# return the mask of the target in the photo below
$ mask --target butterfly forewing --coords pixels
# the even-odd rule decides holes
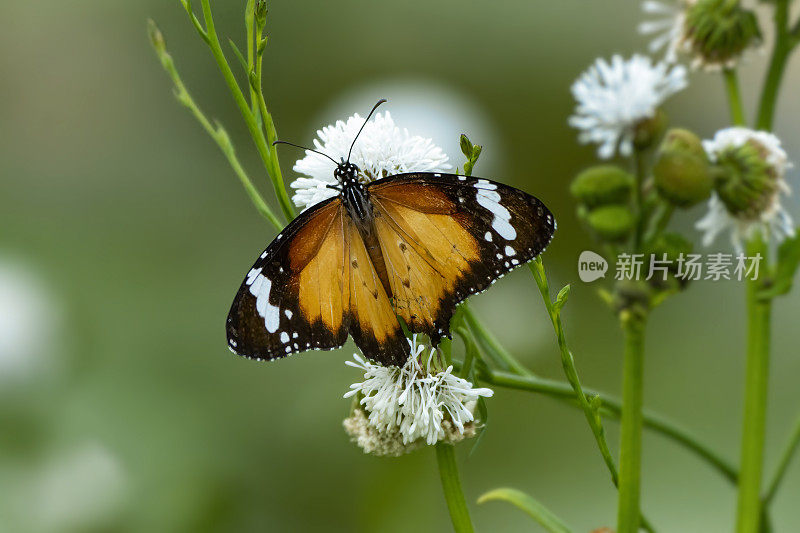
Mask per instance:
[[[396,312],[407,322],[412,331],[429,335],[434,342],[449,334],[449,323],[457,304],[469,296],[485,289],[505,273],[539,255],[550,241],[555,230],[555,221],[551,213],[538,199],[514,188],[491,181],[461,176],[422,173],[393,176],[373,183],[368,188],[376,213],[376,226],[390,279]]]
[[[335,198],[326,201],[303,213],[280,234],[253,265],[236,296],[227,319],[227,334],[229,347],[237,354],[258,359],[273,359],[309,349],[331,349],[343,345],[348,335],[350,301],[347,236],[350,223],[340,200]]]

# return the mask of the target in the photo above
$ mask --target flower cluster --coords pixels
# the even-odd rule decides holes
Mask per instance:
[[[367,124],[358,113],[345,120],[319,129],[314,144],[315,149],[328,155],[335,160],[346,160],[352,143],[363,124],[364,129],[354,146],[349,160],[361,170],[360,177],[365,182],[396,174],[414,171],[423,172],[445,171],[452,168],[445,153],[429,139],[411,134],[405,129],[396,126],[389,112],[376,114]],[[293,198],[295,204],[306,209],[319,202],[336,195],[337,191],[327,186],[335,184],[334,174],[335,164],[331,160],[308,150],[305,157],[297,161],[292,170],[307,177],[300,177],[290,185],[295,191]]]
[[[356,354],[353,361],[346,361],[347,365],[364,371],[364,381],[352,384],[345,397],[359,396],[363,412],[355,414],[355,418],[366,416],[366,431],[385,439],[401,440],[404,446],[424,440],[429,446],[454,434],[463,435],[473,429],[475,403],[481,397],[492,397],[493,391],[487,388],[474,388],[470,382],[453,374],[452,365],[443,370],[436,370],[434,359],[437,351],[433,348],[425,358],[425,346],[416,342],[416,334],[409,342],[411,346],[411,355],[403,367],[387,367],[370,362]],[[352,426],[357,420],[347,419]],[[381,445],[384,449],[388,446],[384,441]]]
[[[579,139],[582,143],[598,143],[598,156],[605,159],[612,157],[618,147],[621,154],[626,157],[632,153],[638,126],[644,121],[653,118],[661,104],[671,95],[687,87],[686,70],[683,66],[670,66],[662,62],[653,64],[650,58],[637,54],[627,61],[617,55],[608,62],[600,57],[573,85],[572,92],[578,103],[575,113],[569,120],[570,125],[580,130]]]

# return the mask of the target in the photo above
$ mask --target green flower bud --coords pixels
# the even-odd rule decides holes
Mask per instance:
[[[721,200],[725,205],[729,213],[738,218],[746,220],[755,220],[773,205],[780,190],[783,177],[780,171],[768,161],[769,151],[755,139],[751,139],[740,146],[727,148],[717,154],[717,164],[716,189]]]
[[[761,32],[754,12],[743,8],[738,1],[724,0],[700,0],[687,9],[684,30],[684,40],[695,59],[697,65],[713,68],[733,66],[745,50],[761,41]]]
[[[572,195],[583,204],[590,208],[612,204],[627,204],[635,181],[632,175],[616,166],[610,165],[598,165],[585,170],[578,175],[573,181],[570,188]]]
[[[663,134],[666,128],[668,122],[667,115],[661,109],[657,109],[653,116],[642,120],[635,125],[633,141],[634,147],[638,150],[643,150],[649,148],[654,145]]]
[[[647,282],[640,280],[622,280],[615,283],[612,299],[612,306],[617,313],[622,313],[623,311],[634,312],[634,313],[649,310],[653,290]]]
[[[645,255],[654,254],[660,259],[666,253],[667,259],[671,261],[674,266],[681,254],[687,255],[691,253],[693,249],[692,243],[678,233],[664,233],[645,246]]]
[[[713,184],[713,180],[709,161],[700,139],[690,131],[681,129],[672,129],[666,136],[659,152],[658,158],[653,168],[654,183],[660,195],[669,202],[679,207],[689,207],[707,199],[710,195]]]
[[[607,205],[596,208],[587,214],[586,221],[590,228],[603,240],[613,242],[620,242],[627,238],[634,226],[634,218],[628,207],[623,205]]]
[[[255,19],[258,27],[263,28],[266,23],[267,9],[266,0],[257,0],[255,7]]]
[[[473,145],[469,139],[466,134],[460,134],[460,148],[463,154],[468,158],[472,156]]]
[[[664,290],[669,290],[673,288],[683,288],[688,284],[689,280],[684,278],[674,278],[678,274],[679,266],[679,260],[682,253],[684,258],[692,253],[693,247],[692,243],[677,233],[664,233],[654,240],[646,244],[644,249],[645,257],[648,261],[652,255],[657,261],[661,261],[665,259],[669,262],[666,266],[670,275],[665,282],[663,275],[659,274],[655,275],[648,281],[653,287]]]
[[[166,49],[165,42],[163,35],[153,19],[148,19],[148,34],[152,45],[156,51],[156,52],[160,54],[164,53]]]

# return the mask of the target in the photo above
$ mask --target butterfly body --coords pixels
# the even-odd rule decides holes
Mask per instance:
[[[449,333],[449,323],[457,304],[471,295],[483,291],[504,274],[540,254],[551,240],[556,225],[551,213],[538,199],[514,188],[479,178],[435,173],[399,174],[365,184],[359,180],[357,166],[342,162],[335,172],[339,194],[306,210],[275,239],[254,264],[238,291],[227,320],[228,345],[235,353],[257,359],[274,359],[309,349],[332,349],[343,345],[349,334],[367,357],[387,365],[403,365],[410,351],[398,318],[402,318],[412,332],[428,335],[434,344]]]

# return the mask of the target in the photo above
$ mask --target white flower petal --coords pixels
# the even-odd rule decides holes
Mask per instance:
[[[350,147],[362,125],[364,129],[354,145],[350,159],[360,170],[360,176],[365,182],[395,174],[415,171],[422,172],[446,171],[452,168],[442,150],[429,139],[412,135],[396,126],[390,115],[387,111],[384,115],[378,112],[365,126],[363,118],[356,114],[344,121],[338,121],[319,130],[313,144],[315,149],[338,161],[347,159]],[[333,173],[336,167],[332,161],[314,152],[306,151],[305,157],[297,161],[293,168],[294,171],[305,176],[296,179],[290,186],[296,191],[292,199],[295,204],[305,209],[339,193],[327,186],[337,183]]]
[[[609,62],[600,58],[576,80],[571,89],[577,103],[575,114],[568,119],[570,125],[580,130],[579,141],[583,143],[595,143],[599,145],[598,156],[604,159],[612,157],[618,146],[624,156],[632,152],[633,129],[641,120],[651,117],[664,100],[687,86],[686,69],[682,66],[670,66],[662,62],[653,64],[647,56],[635,55],[628,61],[616,54]]]
[[[367,361],[354,354],[357,363],[349,362],[347,364],[364,370],[364,381],[350,385],[352,391],[346,394],[351,395],[356,391],[363,395],[361,402],[368,414],[368,423],[376,429],[389,433],[399,431],[405,444],[412,443],[421,439],[431,446],[445,437],[444,421],[446,415],[459,433],[463,434],[465,430],[464,424],[474,420],[473,409],[478,397],[491,397],[494,392],[487,388],[474,388],[470,382],[452,374],[452,366],[441,372],[431,373],[430,362],[435,350],[431,350],[425,370],[419,362],[426,346],[416,343],[416,335],[410,340],[411,356],[402,368],[381,366]]]

